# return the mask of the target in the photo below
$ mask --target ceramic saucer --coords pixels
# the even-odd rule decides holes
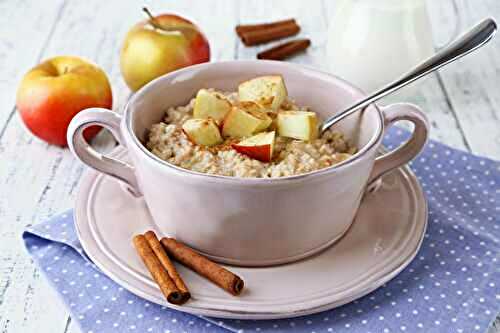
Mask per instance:
[[[75,222],[80,241],[87,254],[101,270],[117,283],[131,292],[152,302],[193,314],[236,319],[269,319],[293,317],[314,313],[337,307],[367,294],[393,278],[407,266],[417,253],[423,238],[427,223],[427,205],[417,179],[407,166],[397,170],[386,176],[376,192],[365,195],[352,227],[342,239],[321,253],[297,262],[279,266],[261,268],[229,267],[244,279],[246,288],[240,297],[233,297],[182,266],[178,266],[179,271],[192,293],[192,299],[183,306],[175,306],[167,303],[137,255],[131,241],[133,235],[156,228],[142,198],[134,198],[115,180],[93,171],[88,172],[81,181],[75,209]],[[124,156],[125,152],[118,148],[113,155]]]

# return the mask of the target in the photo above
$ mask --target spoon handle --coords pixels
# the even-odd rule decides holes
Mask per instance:
[[[491,18],[487,18],[434,55],[417,66],[412,70],[401,77],[341,112],[329,118],[322,124],[321,129],[322,133],[335,123],[348,116],[358,110],[366,107],[376,101],[423,77],[432,72],[464,56],[486,44],[495,35],[497,28],[496,22]]]

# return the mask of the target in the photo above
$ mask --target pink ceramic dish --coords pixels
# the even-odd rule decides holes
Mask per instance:
[[[260,75],[283,74],[290,96],[300,105],[307,105],[324,118],[349,105],[363,95],[359,90],[332,75],[288,63],[269,61],[230,61],[192,66],[163,76],[146,85],[133,96],[125,108],[123,116],[107,110],[94,108],[83,111],[72,120],[68,132],[68,140],[71,150],[82,162],[95,169],[125,182],[134,194],[143,197],[159,230],[180,240],[219,262],[241,265],[262,266],[285,263],[300,259],[324,249],[340,238],[350,227],[366,187],[383,174],[408,162],[421,150],[428,136],[428,123],[425,116],[416,106],[409,104],[396,104],[381,108],[373,106],[342,121],[336,128],[344,133],[360,150],[352,158],[335,166],[307,174],[278,178],[242,178],[202,174],[177,167],[160,159],[148,151],[144,145],[149,127],[162,119],[167,106],[185,105],[198,89],[207,87],[233,92],[240,82]],[[97,153],[82,138],[83,129],[93,125],[99,125],[109,129],[121,144],[127,148],[131,165]],[[380,157],[376,157],[386,126],[400,120],[410,120],[416,127],[410,141],[398,149]]]

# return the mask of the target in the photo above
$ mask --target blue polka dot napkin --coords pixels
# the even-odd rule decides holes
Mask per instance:
[[[423,187],[429,202],[429,225],[421,250],[415,259],[405,270],[386,285],[358,300],[339,308],[313,315],[285,320],[255,321],[224,320],[193,316],[150,303],[130,293],[109,279],[94,266],[85,255],[76,236],[71,211],[27,229],[23,236],[26,248],[49,282],[58,292],[84,333],[113,332],[220,332],[229,330],[235,332],[305,332],[311,333],[330,332],[375,333],[402,332],[453,332],[460,333],[485,332],[498,313],[500,302],[500,163],[461,152],[431,141],[424,151],[411,165]],[[393,128],[385,140],[386,146],[391,147],[407,138],[407,132]]]

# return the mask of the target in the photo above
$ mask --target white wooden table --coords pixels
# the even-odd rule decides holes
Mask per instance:
[[[77,55],[89,58],[105,69],[112,83],[114,98],[114,109],[119,111],[130,94],[120,75],[118,57],[120,45],[128,29],[136,22],[142,19],[141,2],[116,0],[108,1],[93,0],[79,1],[59,0],[43,1],[0,1],[0,104],[2,108],[0,115],[0,332],[76,333],[78,329],[63,306],[24,250],[20,236],[25,225],[36,223],[57,212],[72,207],[77,185],[84,168],[67,150],[45,144],[32,136],[23,126],[15,108],[15,92],[22,74],[42,59],[57,55]],[[410,100],[424,108],[432,122],[432,137],[455,147],[500,160],[500,38],[477,54],[449,67],[426,80]],[[313,45],[306,54],[296,57],[292,61],[326,69],[325,50],[328,22],[335,8],[335,1],[328,0],[248,1],[219,0],[209,1],[172,0],[147,4],[154,13],[175,12],[193,19],[206,33],[211,44],[213,60],[240,59],[253,59],[259,48],[245,48],[238,41],[233,30],[236,24],[271,20],[288,17],[296,17],[303,28],[301,35],[311,37]],[[496,0],[458,0],[460,14],[465,24],[471,24],[485,16],[496,16],[500,21],[500,2]],[[448,1],[429,1],[437,39],[445,40],[452,30],[454,17]],[[108,134],[102,132],[93,144],[107,150],[115,144]]]

